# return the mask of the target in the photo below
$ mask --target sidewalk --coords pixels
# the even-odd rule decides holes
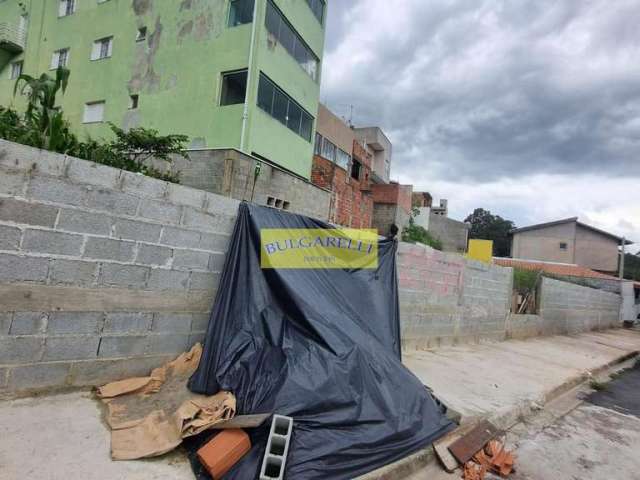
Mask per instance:
[[[534,403],[540,405],[587,378],[586,371],[593,373],[640,351],[640,332],[627,330],[614,330],[601,333],[591,333],[570,337],[562,336],[443,348],[435,351],[408,352],[404,354],[404,363],[432,389],[437,396],[463,415],[463,421],[473,417],[487,416],[503,427],[515,422],[519,415],[530,410]],[[184,456],[179,451],[159,459],[131,462],[112,462],[109,458],[109,433],[102,421],[100,407],[89,392],[77,392],[69,394],[39,397],[0,402],[0,480],[20,478],[59,480],[70,478],[87,478],[110,480],[193,480],[193,474]],[[431,457],[430,448],[411,457],[366,476],[366,478],[398,478],[425,465]]]

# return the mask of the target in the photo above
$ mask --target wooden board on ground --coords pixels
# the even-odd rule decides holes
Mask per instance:
[[[451,453],[457,460],[460,464],[464,464],[468,461],[492,439],[500,433],[497,428],[487,420],[483,420],[469,432],[451,444],[448,448]]]
[[[214,430],[219,429],[235,429],[256,428],[263,424],[273,414],[269,413],[267,414],[263,414],[241,415],[234,417],[230,420],[219,423],[209,427]]]
[[[434,452],[445,470],[449,473],[453,473],[459,466],[459,464],[455,457],[451,454],[448,448],[452,444],[460,438],[461,438],[461,434],[456,430],[433,443]]]

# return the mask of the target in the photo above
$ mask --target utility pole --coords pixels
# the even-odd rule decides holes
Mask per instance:
[[[622,243],[619,266],[620,264],[619,271],[619,277],[621,280],[624,279],[625,254],[626,239],[626,238],[622,237]]]

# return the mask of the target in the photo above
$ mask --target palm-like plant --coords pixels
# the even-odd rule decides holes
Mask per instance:
[[[14,86],[14,96],[19,92],[26,96],[28,102],[25,119],[33,128],[32,133],[35,137],[31,139],[33,145],[46,149],[66,153],[76,145],[77,140],[70,132],[68,124],[64,119],[61,110],[56,105],[56,97],[59,92],[65,93],[70,75],[70,71],[63,67],[57,67],[55,79],[44,73],[38,78],[25,74],[20,75]]]

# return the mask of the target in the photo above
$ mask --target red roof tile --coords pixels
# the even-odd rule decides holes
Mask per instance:
[[[552,274],[564,276],[568,276],[586,278],[596,278],[612,280],[620,280],[613,276],[604,274],[579,265],[535,261],[518,259],[504,258],[493,258],[495,264],[507,267],[512,267],[529,270],[540,270]]]

